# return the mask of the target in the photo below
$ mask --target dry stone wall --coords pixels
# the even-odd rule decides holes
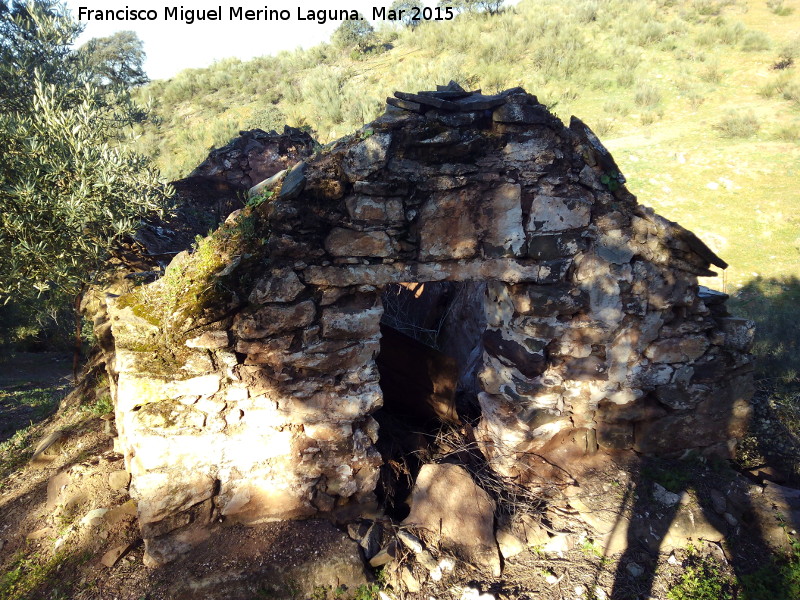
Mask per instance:
[[[238,188],[246,189],[284,169],[294,166],[298,161],[306,158],[312,154],[314,146],[314,140],[308,133],[296,128],[285,126],[282,134],[272,131],[268,132],[258,129],[241,131],[239,136],[226,146],[213,150],[206,159],[192,173],[190,177],[202,177],[226,182]]]
[[[519,87],[491,97],[449,86],[434,92],[394,95],[384,116],[257,187],[247,207],[236,213],[193,253],[177,255],[163,278],[109,302],[115,345],[116,418],[150,564],[162,564],[207,535],[213,522],[254,522],[370,510],[381,458],[374,446],[380,432],[372,415],[383,403],[375,357],[380,349],[381,290],[391,282],[484,281],[485,330],[480,337],[475,383],[482,415],[476,433],[483,452],[496,470],[534,486],[596,449],[632,449],[645,454],[674,454],[690,449],[726,453],[744,428],[751,392],[750,357],[753,324],[727,315],[724,295],[700,289],[696,278],[726,264],[690,232],[636,203],[613,160],[588,127],[574,117],[568,128]]]

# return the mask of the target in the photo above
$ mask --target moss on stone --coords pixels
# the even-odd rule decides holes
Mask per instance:
[[[134,315],[154,325],[160,325],[160,319],[158,314],[154,312],[152,306],[142,300],[140,290],[143,288],[139,288],[127,294],[120,296],[116,303],[119,308],[130,308]]]
[[[141,357],[137,362],[137,369],[142,372],[157,376],[163,376],[173,379],[178,379],[174,376],[181,371],[180,369],[183,364],[170,349],[163,344],[161,340],[155,340],[151,343],[135,344],[127,349],[142,353]]]
[[[185,419],[179,419],[180,412],[185,412],[184,408],[179,401],[171,399],[145,405],[139,411],[138,419],[151,427],[169,428],[173,428],[182,424],[181,421],[185,421]],[[159,419],[164,419],[160,423]]]
[[[127,340],[118,340],[120,347],[143,354],[136,367],[144,371],[173,379],[180,379],[181,369],[192,352],[184,346],[187,339],[197,335],[197,331],[209,322],[216,321],[223,316],[230,306],[248,293],[258,271],[264,268],[263,247],[267,234],[264,230],[265,214],[256,207],[245,207],[238,218],[226,223],[206,238],[197,237],[194,251],[188,255],[181,255],[168,266],[163,277],[152,284],[141,286],[119,298],[115,303],[120,309],[129,308],[135,316],[158,328],[158,333]]]

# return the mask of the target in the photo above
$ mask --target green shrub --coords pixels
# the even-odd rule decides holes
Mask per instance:
[[[720,567],[711,557],[702,557],[695,555],[691,555],[679,582],[668,592],[667,597],[671,600],[733,600],[734,596],[732,592],[734,584],[730,577],[721,572]]]
[[[696,110],[704,103],[705,99],[704,95],[694,90],[692,90],[686,93],[685,97],[689,105],[692,110]]]
[[[271,105],[267,105],[254,110],[246,121],[242,128],[248,130],[257,128],[266,131],[274,130],[281,133],[286,122],[286,117],[280,109]]]
[[[697,15],[706,16],[716,16],[721,13],[724,3],[717,0],[693,0],[692,4],[692,8]]]
[[[667,35],[667,29],[665,25],[657,21],[650,21],[641,29],[637,33],[635,40],[638,45],[645,47],[653,45],[663,40]]]
[[[640,115],[640,120],[643,126],[647,126],[652,124],[661,119],[663,115],[662,111],[652,110],[646,110]]]
[[[636,105],[647,108],[653,108],[657,106],[661,103],[662,97],[661,91],[655,85],[647,83],[640,83],[634,95],[634,101]]]
[[[723,77],[723,73],[721,70],[718,60],[714,59],[705,64],[698,74],[701,80],[710,83],[717,84],[721,82]]]
[[[729,138],[748,138],[753,136],[760,130],[760,123],[757,118],[751,111],[745,112],[730,112],[712,127],[719,132],[722,137]]]
[[[726,22],[717,28],[717,38],[719,42],[724,45],[733,46],[737,45],[745,35],[747,31],[744,25],[741,22],[731,23]]]
[[[351,48],[355,46],[361,49],[366,45],[374,33],[374,29],[370,23],[360,15],[363,18],[350,20],[351,19],[344,20],[338,28],[334,32],[331,37],[333,44],[341,48]]]
[[[279,90],[285,103],[289,105],[295,105],[299,103],[303,100],[303,94],[298,81],[293,78],[287,78],[279,85]]]
[[[704,48],[708,48],[716,46],[717,38],[715,31],[709,27],[704,27],[696,32],[693,37],[696,45]]]
[[[597,0],[588,0],[575,5],[573,15],[575,20],[579,23],[587,24],[596,21],[601,10]]]
[[[748,31],[743,37],[741,43],[741,49],[746,52],[764,51],[769,49],[771,46],[771,40],[767,35],[759,31]]]
[[[630,70],[622,70],[617,74],[616,81],[618,85],[622,88],[629,88],[633,86],[636,80],[636,75],[634,71]]]
[[[705,47],[714,48],[720,45],[735,46],[743,38],[747,30],[740,22],[731,23],[721,18],[715,18],[701,28],[700,28],[694,36],[694,41],[698,46]]]
[[[774,98],[777,96],[782,96],[784,89],[793,83],[793,74],[789,72],[782,72],[771,79],[764,85],[760,87],[758,93],[765,98]]]
[[[669,34],[679,37],[685,36],[688,32],[688,28],[687,23],[683,20],[675,16],[667,25]]]
[[[780,16],[789,16],[793,11],[792,7],[786,7],[783,0],[767,0],[766,4],[770,11],[774,14]]]
[[[348,78],[348,74],[340,70],[335,70],[325,67],[319,67],[307,75],[303,89],[303,99],[313,107],[313,113],[319,115],[326,123],[335,124],[343,122],[345,109],[344,100],[344,88]]]
[[[570,79],[590,73],[598,65],[596,53],[581,39],[569,33],[552,34],[546,42],[538,46],[532,53],[534,66],[550,79],[562,80]]]
[[[610,98],[604,103],[603,108],[604,112],[611,115],[620,116],[626,116],[630,111],[630,107],[618,98]]]
[[[794,60],[800,58],[800,36],[797,36],[782,47],[780,54],[780,58],[783,59]]]
[[[511,76],[510,69],[502,65],[481,63],[479,66],[479,72],[481,72],[480,87],[488,92],[495,93],[508,88]]]
[[[781,94],[782,98],[791,102],[796,105],[800,106],[800,82],[796,81],[791,81],[781,88]]]
[[[595,122],[592,128],[595,133],[602,138],[607,136],[613,132],[615,125],[613,119],[605,118],[599,120]]]
[[[781,127],[776,131],[775,135],[776,139],[782,141],[800,143],[800,124],[794,122],[793,124]]]

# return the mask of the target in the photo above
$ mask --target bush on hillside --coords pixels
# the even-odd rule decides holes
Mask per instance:
[[[712,127],[719,132],[722,137],[731,138],[748,138],[757,134],[760,128],[760,122],[751,110],[746,112],[730,112]]]

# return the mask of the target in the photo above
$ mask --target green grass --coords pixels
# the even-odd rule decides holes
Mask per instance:
[[[0,436],[5,439],[0,444],[0,489],[3,480],[7,475],[29,459],[32,453],[30,445],[36,424],[54,413],[64,395],[66,388],[62,386],[46,388],[22,389],[0,389]],[[15,412],[22,414],[24,418],[15,416]]]
[[[716,561],[709,557],[690,555],[689,560],[679,580],[666,595],[669,600],[734,600],[733,592],[735,583],[731,577],[723,573]]]
[[[750,138],[757,134],[760,128],[760,124],[758,120],[752,112],[748,112],[730,113],[713,126],[717,130],[722,137],[731,138]]]
[[[800,143],[800,123],[793,123],[783,126],[779,126],[775,132],[775,139],[779,141],[798,143]]]
[[[772,13],[779,16],[788,16],[795,12],[793,8],[785,5],[784,0],[767,0],[766,4]]]
[[[652,465],[644,467],[641,474],[643,478],[657,483],[667,490],[674,493],[680,493],[685,490],[692,475],[694,465],[687,463],[672,463],[668,466],[665,464]]]
[[[790,384],[800,379],[797,358],[800,353],[800,322],[797,318],[797,310],[800,305],[800,277],[789,277],[773,278],[757,277],[742,288],[732,302],[732,307],[739,315],[755,320],[757,331],[753,352],[757,360],[757,377],[775,381],[785,384]]]
[[[652,84],[644,83],[638,86],[634,95],[634,103],[638,106],[652,109],[660,104],[662,99],[662,95],[658,87]]]
[[[68,593],[72,587],[63,583],[63,577],[58,570],[69,557],[68,553],[62,552],[56,554],[49,558],[40,557],[36,553],[30,554],[19,552],[11,561],[6,572],[0,575],[0,600],[20,600],[34,597],[34,595],[47,593],[46,598],[56,600],[65,600],[70,597]]]
[[[31,411],[30,416],[31,420],[38,421],[48,416],[54,412],[57,407],[60,400],[63,396],[65,388],[63,386],[44,388],[22,389],[12,389],[15,387],[24,388],[24,384],[20,384],[9,389],[0,389],[0,403],[6,406],[28,407]]]
[[[110,393],[106,392],[98,397],[94,403],[88,405],[82,406],[82,409],[94,416],[99,417],[113,412],[114,408]]]
[[[756,400],[751,431],[739,446],[738,457],[740,464],[749,468],[763,464],[765,460],[800,483],[800,382],[800,323],[797,319],[797,307],[800,302],[800,280],[796,277],[766,278],[758,277],[744,286],[732,300],[731,308],[736,314],[752,319],[756,324],[756,340],[752,351],[755,358]]]
[[[33,426],[31,425],[18,430],[7,440],[0,444],[0,490],[3,489],[5,480],[8,475],[26,462],[32,456],[31,437]]]
[[[800,542],[792,538],[792,551],[787,555],[774,557],[770,563],[752,574],[743,575],[740,579],[742,588],[742,600],[795,600],[800,597]]]
[[[715,559],[710,556],[703,556],[691,547],[682,572],[667,594],[668,600],[797,600],[800,596],[800,543],[794,538],[790,538],[792,550],[788,553],[773,555],[767,564],[752,572],[738,574],[730,572]]]

